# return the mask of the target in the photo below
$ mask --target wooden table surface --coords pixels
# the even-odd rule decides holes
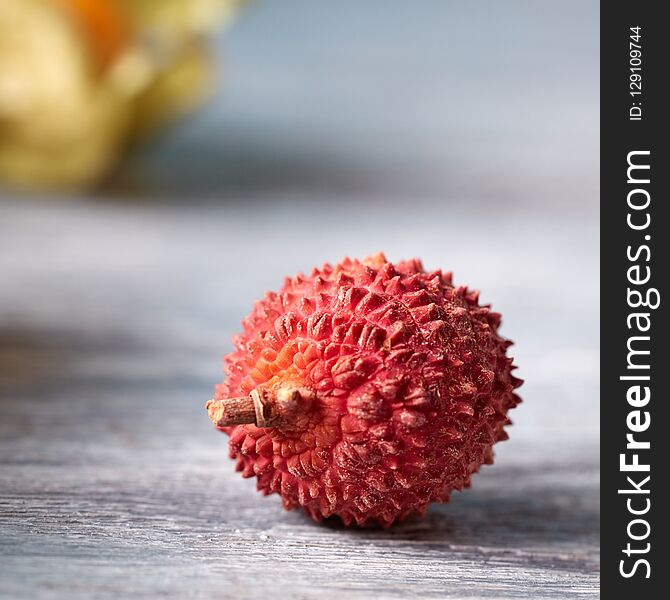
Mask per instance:
[[[220,46],[227,57],[220,100],[152,148],[136,156],[104,191],[93,196],[23,198],[5,191],[0,199],[0,598],[339,598],[598,598],[599,566],[597,117],[597,3],[565,2],[515,2],[443,8],[438,1],[388,2],[371,4],[277,1],[254,4]],[[503,334],[514,339],[524,402],[514,413],[510,439],[496,448],[496,464],[475,476],[472,488],[417,519],[383,530],[317,525],[298,512],[284,512],[277,496],[260,497],[252,480],[242,480],[227,457],[227,439],[212,428],[203,408],[221,374],[221,359],[253,300],[281,284],[283,276],[347,254],[362,255],[383,249],[392,260],[421,255],[427,268],[454,269],[456,282],[475,286],[504,316]]]

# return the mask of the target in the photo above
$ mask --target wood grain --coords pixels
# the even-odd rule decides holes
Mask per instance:
[[[2,262],[13,283],[2,306],[0,393],[0,575],[2,595],[9,598],[225,597],[256,598],[263,594],[302,598],[335,598],[345,593],[353,598],[582,598],[598,596],[598,482],[596,341],[585,324],[594,317],[586,286],[574,306],[566,296],[548,321],[544,312],[561,292],[560,278],[546,277],[533,307],[525,301],[531,290],[510,280],[513,291],[490,272],[491,296],[500,295],[509,330],[518,332],[516,356],[522,367],[524,404],[515,412],[510,441],[499,446],[497,463],[475,477],[473,489],[456,495],[450,504],[432,507],[426,520],[412,520],[388,530],[344,530],[335,524],[317,525],[298,513],[284,513],[277,497],[260,498],[251,480],[241,480],[227,456],[226,437],[213,429],[203,406],[219,378],[219,360],[244,309],[266,285],[255,275],[209,280],[221,253],[192,263],[186,287],[181,272],[198,248],[211,248],[218,233],[202,225],[213,215],[192,218],[191,225],[182,208],[157,208],[150,222],[127,234],[138,209],[75,203],[59,205],[9,203],[2,239],[27,253]],[[554,245],[537,245],[531,259],[506,254],[532,270],[536,261],[548,265]],[[105,231],[125,232],[125,245],[105,246]],[[44,227],[53,231],[48,245],[38,243]],[[229,244],[241,243],[229,225]],[[165,236],[179,222],[181,236]],[[228,293],[199,294],[208,286]],[[214,212],[222,222],[228,213],[224,207]],[[354,228],[348,242],[358,243]],[[91,256],[79,255],[81,243]],[[554,319],[568,324],[557,329]]]
[[[224,438],[211,430],[199,406],[190,401],[197,388],[180,389],[176,381],[173,389],[150,390],[142,386],[72,386],[57,395],[17,398],[10,421],[4,420],[3,440],[18,422],[30,430],[31,442],[22,436],[2,445],[14,451],[3,460],[1,509],[3,590],[8,597],[94,597],[166,595],[172,597],[211,595],[253,598],[265,593],[293,597],[368,597],[541,598],[587,597],[595,595],[598,581],[596,465],[587,459],[576,463],[506,464],[484,470],[470,491],[457,495],[449,505],[432,507],[426,520],[412,520],[388,530],[345,530],[335,524],[317,525],[299,513],[284,513],[276,497],[258,497],[251,481],[241,480],[227,460]],[[155,422],[155,414],[167,414],[166,423]]]

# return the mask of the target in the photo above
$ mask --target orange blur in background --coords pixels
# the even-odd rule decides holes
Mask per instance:
[[[36,189],[73,189],[95,185],[110,172],[133,142],[143,139],[200,104],[207,95],[213,76],[207,44],[209,33],[229,21],[239,0],[12,0],[0,3],[0,186]]]

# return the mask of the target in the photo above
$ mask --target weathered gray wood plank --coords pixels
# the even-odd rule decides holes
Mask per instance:
[[[123,232],[134,216],[114,207],[6,205],[10,224],[2,232],[16,247],[39,237],[36,228],[51,223],[50,247],[3,261],[14,282],[8,292],[24,302],[2,303],[0,458],[1,591],[10,598],[154,596],[232,596],[252,599],[266,592],[303,598],[356,597],[551,598],[592,597],[598,594],[598,489],[596,380],[587,324],[594,315],[582,303],[588,287],[574,308],[565,297],[552,318],[574,323],[565,331],[542,319],[561,283],[545,277],[536,307],[525,302],[529,289],[507,290],[505,281],[490,277],[506,315],[518,328],[518,359],[528,380],[510,441],[500,446],[498,463],[476,476],[473,489],[455,496],[451,504],[433,507],[426,520],[413,520],[389,530],[350,530],[316,525],[298,513],[284,513],[277,499],[257,496],[252,482],[239,479],[227,457],[225,437],[212,430],[202,407],[218,375],[218,361],[245,303],[263,287],[259,277],[234,276],[229,283],[214,280],[211,285],[231,292],[202,296],[196,291],[210,285],[210,258],[195,263],[190,274],[197,290],[181,286],[178,261],[198,252],[189,248],[190,226],[200,227],[195,247],[209,247],[217,237],[196,220],[189,226],[181,209],[161,210],[150,223],[140,226],[135,240],[126,233],[129,253],[144,243],[158,251],[151,269],[136,271],[122,247],[107,248],[97,237],[106,227]],[[95,259],[81,258],[65,241],[79,234]],[[185,230],[176,249],[165,235],[177,221]],[[533,260],[546,265],[554,245],[537,245]],[[88,283],[73,294],[63,280],[80,277]],[[239,243],[230,224],[228,244]],[[38,284],[46,296],[26,293]],[[88,223],[88,233],[80,233],[82,220]],[[153,285],[142,283],[148,272]],[[22,229],[11,226],[24,219]]]

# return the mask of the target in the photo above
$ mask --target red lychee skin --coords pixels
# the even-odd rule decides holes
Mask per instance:
[[[257,476],[257,487],[263,494],[280,493],[285,509],[301,507],[316,521],[336,514],[347,525],[374,521],[385,527],[413,513],[424,514],[430,501],[447,502],[452,491],[469,487],[471,475],[493,460],[492,444],[506,438],[507,412],[521,401],[513,390],[523,382],[512,375],[512,359],[505,355],[511,342],[497,335],[502,316],[478,304],[478,292],[452,285],[451,273],[425,272],[418,259],[391,264],[380,254],[360,261],[348,259],[287,280],[279,293],[268,292],[243,322],[243,333],[234,338],[235,350],[225,358],[227,380],[216,386],[215,400],[246,395],[255,388],[299,387],[313,391],[316,398],[309,414],[294,427],[262,429],[250,424],[219,428],[230,435],[230,454],[245,477]]]

